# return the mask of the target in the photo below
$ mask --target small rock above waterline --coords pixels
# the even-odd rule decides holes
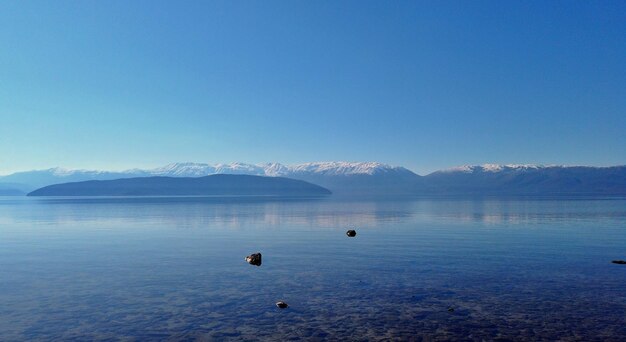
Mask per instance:
[[[456,310],[454,308],[450,306],[450,307],[447,308],[447,311],[449,312],[453,312]]]
[[[245,261],[252,265],[259,266],[261,266],[262,262],[262,257],[261,253],[255,253],[250,255],[245,258]]]
[[[350,237],[355,237],[356,235],[356,231],[354,230],[348,230],[346,233],[347,236]]]
[[[288,307],[288,304],[282,301],[280,301],[276,303],[276,306],[281,309],[284,309]]]
[[[612,263],[617,264],[626,264],[626,261],[622,260],[613,260]]]

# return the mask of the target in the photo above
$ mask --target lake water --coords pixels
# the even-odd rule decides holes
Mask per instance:
[[[626,265],[611,264],[612,259],[626,259],[626,199],[440,199],[392,200],[213,198],[85,198],[77,199],[0,197],[0,340],[258,340],[348,340],[582,340],[626,340]],[[263,253],[262,267],[247,264],[243,257],[254,252]],[[354,226],[358,236],[349,239],[344,232]],[[291,306],[281,310],[274,305],[281,299]]]

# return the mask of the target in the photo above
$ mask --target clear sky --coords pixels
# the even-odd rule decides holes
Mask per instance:
[[[626,1],[165,1],[18,1],[0,1],[0,174],[55,166],[117,170],[136,167],[154,167],[173,162],[240,162],[376,161],[405,166],[421,174],[437,169],[464,164],[495,163],[525,163],[605,165],[626,164]]]

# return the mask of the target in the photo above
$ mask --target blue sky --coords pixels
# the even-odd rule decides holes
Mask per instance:
[[[2,1],[0,11],[0,174],[56,166],[75,168],[117,169],[158,166],[175,161],[236,162],[378,161],[407,167],[419,173],[462,164],[491,163],[529,163],[610,165],[626,163],[626,1],[274,1]]]

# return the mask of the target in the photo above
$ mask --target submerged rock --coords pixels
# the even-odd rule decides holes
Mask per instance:
[[[346,233],[347,236],[350,237],[355,237],[356,235],[356,231],[354,230],[348,230]]]
[[[288,307],[288,304],[282,301],[280,301],[276,303],[276,306],[279,308],[284,309]]]
[[[613,260],[612,263],[617,264],[626,264],[626,261],[622,260]]]
[[[261,266],[262,262],[262,258],[261,253],[255,253],[250,255],[245,258],[245,261],[252,265],[259,266]]]

